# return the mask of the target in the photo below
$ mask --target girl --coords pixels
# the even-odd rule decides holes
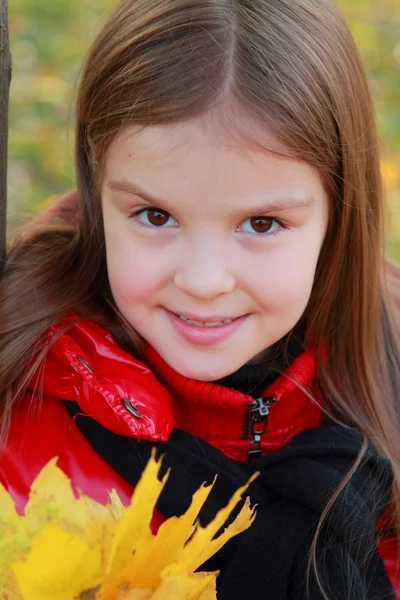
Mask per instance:
[[[354,42],[332,0],[123,0],[94,42],[83,70],[77,105],[76,146],[77,190],[19,235],[10,249],[2,280],[0,377],[3,448],[0,467],[1,479],[23,511],[30,483],[53,455],[78,489],[105,503],[111,487],[127,502],[153,445],[161,447],[173,472],[154,518],[154,529],[165,517],[182,512],[196,486],[218,474],[217,487],[200,519],[205,523],[250,472],[261,471],[249,494],[259,507],[256,522],[203,567],[220,569],[219,599],[400,598],[397,544],[400,532],[400,356],[394,304],[386,288],[383,227],[383,197],[374,114],[366,79]]]

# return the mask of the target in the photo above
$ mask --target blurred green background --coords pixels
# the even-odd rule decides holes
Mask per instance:
[[[11,0],[9,4],[10,40],[13,59],[13,75],[10,98],[9,165],[9,220],[11,224],[23,221],[51,197],[74,187],[73,156],[73,104],[80,67],[87,48],[107,15],[118,0]],[[375,102],[382,143],[382,167],[390,208],[388,246],[390,255],[400,262],[400,0],[338,0],[352,30],[369,74]]]

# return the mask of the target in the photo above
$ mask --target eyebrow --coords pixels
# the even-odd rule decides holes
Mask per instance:
[[[309,208],[315,205],[316,200],[311,195],[300,199],[290,198],[285,198],[275,199],[268,202],[260,203],[244,209],[240,211],[245,215],[251,213],[260,215],[271,212],[281,212],[294,210],[302,208]],[[130,195],[138,196],[152,205],[171,213],[173,209],[169,207],[168,201],[158,198],[143,188],[137,182],[122,180],[109,180],[106,185],[109,189],[117,192],[121,192]]]

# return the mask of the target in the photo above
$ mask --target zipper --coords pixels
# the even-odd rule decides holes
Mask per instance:
[[[270,408],[279,398],[270,397],[268,398],[261,398],[255,399],[252,403],[248,405],[249,410],[248,419],[248,429],[249,449],[247,455],[247,459],[257,457],[261,455],[261,437],[264,433],[267,427]]]

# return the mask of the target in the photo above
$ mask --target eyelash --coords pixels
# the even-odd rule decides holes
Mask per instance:
[[[143,228],[147,230],[165,229],[169,229],[163,226],[147,225],[139,220],[138,217],[142,214],[148,211],[154,210],[159,211],[167,215],[172,216],[168,212],[158,208],[154,206],[150,206],[138,209],[134,212],[129,215],[128,218],[134,220],[136,224]],[[276,231],[260,233],[260,232],[253,231],[252,234],[262,238],[268,237],[275,236],[281,233],[285,230],[291,229],[282,221],[276,218],[263,215],[257,215],[258,217],[265,218],[270,218],[280,226]],[[249,218],[243,221],[242,223],[248,220]]]

